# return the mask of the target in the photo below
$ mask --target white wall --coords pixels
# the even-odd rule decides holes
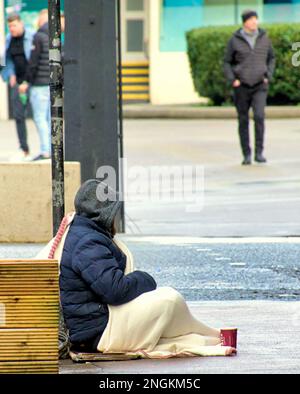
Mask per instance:
[[[161,0],[150,0],[149,20],[150,34],[149,48],[150,62],[150,95],[152,104],[179,104],[201,102],[200,98],[194,89],[187,54],[183,52],[160,52],[160,28],[161,6]]]
[[[7,88],[6,84],[4,84],[0,76],[0,119],[7,119],[8,117],[8,101]],[[0,0],[0,51],[4,50],[5,37],[5,33],[4,29],[5,27],[4,8],[4,0]]]

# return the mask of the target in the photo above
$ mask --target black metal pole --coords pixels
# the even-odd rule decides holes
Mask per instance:
[[[122,43],[121,38],[122,40],[121,21],[121,4],[120,0],[117,0],[117,29],[118,63],[118,90],[119,122],[119,140],[120,164],[121,162],[120,169],[120,188],[123,193],[124,191],[124,182],[123,163],[122,159],[124,158],[124,146],[123,123],[123,104],[122,81]],[[125,220],[125,206],[124,195],[123,194],[123,199],[121,207],[121,217],[120,232],[125,233],[125,229],[126,225]]]
[[[61,21],[60,0],[48,0],[49,28],[49,52],[50,74],[51,115],[51,144],[52,166],[52,195],[53,217],[53,234],[55,235],[63,218],[65,213],[64,192],[64,151],[63,128],[63,74],[61,50]]]

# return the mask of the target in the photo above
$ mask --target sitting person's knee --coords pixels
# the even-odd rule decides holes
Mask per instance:
[[[172,303],[176,303],[184,301],[184,299],[182,295],[175,289],[171,287],[161,287],[160,289],[159,287],[161,299],[163,299]]]

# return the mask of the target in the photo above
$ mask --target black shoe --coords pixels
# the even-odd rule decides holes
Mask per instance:
[[[267,161],[267,159],[260,153],[258,154],[256,154],[255,157],[255,161],[259,163],[266,163]]]
[[[243,160],[242,165],[251,165],[252,163],[251,159],[251,155],[248,155],[244,157],[244,162]]]
[[[37,156],[31,161],[49,160],[50,158],[50,156],[46,156],[46,155],[41,154]]]

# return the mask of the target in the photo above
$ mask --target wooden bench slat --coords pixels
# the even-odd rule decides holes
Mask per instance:
[[[0,303],[2,304],[0,324],[0,373],[58,373],[58,342],[59,308],[58,262],[54,260],[35,260],[29,259],[5,260],[1,259],[0,264]]]

